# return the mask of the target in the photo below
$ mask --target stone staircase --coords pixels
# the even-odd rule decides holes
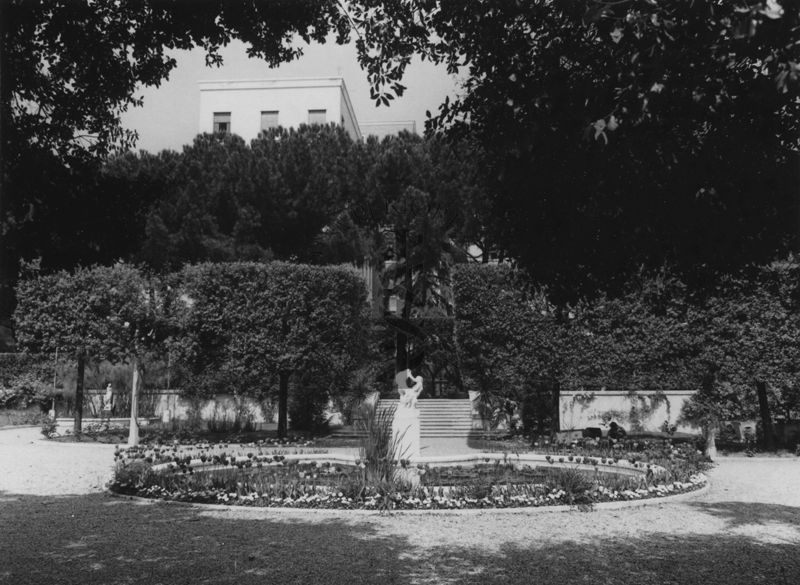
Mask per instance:
[[[422,439],[445,438],[466,438],[472,434],[472,408],[470,399],[421,399],[417,401],[417,406],[420,412],[420,434]],[[334,436],[345,438],[354,438],[360,436],[355,424],[353,428],[346,427],[333,432]],[[378,404],[379,412],[393,407],[397,409],[398,399],[381,399]]]

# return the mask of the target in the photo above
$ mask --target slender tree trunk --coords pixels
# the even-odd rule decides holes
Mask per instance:
[[[280,372],[279,377],[278,413],[278,426],[277,433],[279,438],[284,438],[287,436],[288,426],[288,386],[290,374],[289,372]]]
[[[795,239],[795,252],[800,254],[800,188],[796,188],[796,219],[797,221]],[[796,163],[796,176],[795,185],[800,185],[800,153],[795,153]]]
[[[75,400],[74,425],[73,431],[76,435],[81,433],[82,429],[83,402],[84,394],[85,355],[82,353],[77,356],[77,374]]]
[[[715,460],[717,457],[716,439],[717,429],[717,424],[709,424],[706,431],[706,453],[710,459]]]
[[[774,438],[774,431],[768,402],[767,393],[766,382],[762,381],[756,381],[756,387],[764,438],[764,448],[771,451],[775,449]]]
[[[405,267],[403,271],[403,288],[404,290],[401,317],[406,323],[410,321],[414,299],[413,284],[413,267],[411,263],[408,239],[409,235],[407,230],[404,230],[399,233],[398,239],[402,241],[401,256],[405,262]],[[405,332],[396,332],[396,359],[395,374],[399,373],[409,367],[409,350],[408,352],[409,338]]]
[[[131,395],[131,408],[128,444],[130,446],[134,446],[139,444],[138,402],[140,378],[140,368],[138,358],[133,358],[133,373]]]
[[[405,370],[408,362],[408,337],[404,332],[398,331],[396,333],[396,348],[395,371],[396,374]]]
[[[551,413],[551,434],[554,438],[560,430],[560,387],[558,382],[554,381],[552,385],[551,402],[552,402]]]

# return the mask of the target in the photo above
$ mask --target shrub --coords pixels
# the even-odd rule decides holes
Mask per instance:
[[[4,409],[13,408],[26,408],[32,405],[37,405],[46,408],[53,395],[53,365],[48,355],[20,353],[16,354],[0,354],[0,408]]]

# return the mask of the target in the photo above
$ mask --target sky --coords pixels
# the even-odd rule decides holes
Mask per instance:
[[[304,45],[304,56],[271,70],[265,61],[247,57],[244,43],[236,41],[221,50],[225,65],[219,68],[205,67],[204,52],[200,49],[171,52],[178,64],[167,81],[157,88],[144,88],[136,94],[144,99],[144,107],[131,109],[122,116],[123,126],[138,131],[139,137],[136,148],[153,152],[167,149],[180,150],[183,145],[190,144],[198,132],[199,106],[200,94],[197,81],[290,78],[295,77],[340,76],[344,79],[359,123],[415,120],[418,133],[423,133],[427,109],[434,115],[446,96],[455,97],[459,83],[443,69],[428,62],[414,61],[408,68],[403,83],[407,88],[403,96],[394,100],[390,106],[376,108],[369,96],[369,86],[366,75],[358,66],[354,45],[341,46],[334,43]]]

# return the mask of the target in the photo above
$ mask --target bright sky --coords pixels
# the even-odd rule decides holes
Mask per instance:
[[[122,118],[124,126],[139,132],[137,148],[154,152],[165,149],[180,150],[183,145],[191,143],[198,131],[199,105],[198,81],[205,80],[260,79],[295,77],[340,76],[344,78],[359,123],[415,120],[419,134],[424,132],[425,113],[428,109],[434,115],[447,95],[454,96],[457,90],[457,81],[446,73],[445,69],[426,62],[416,61],[408,68],[403,83],[407,88],[403,97],[395,99],[389,107],[375,107],[370,97],[366,75],[359,67],[354,46],[339,46],[334,43],[306,46],[304,55],[297,60],[271,70],[265,62],[247,57],[244,44],[237,41],[222,50],[224,65],[220,68],[206,68],[202,50],[172,52],[178,63],[170,78],[158,88],[145,88],[138,94],[144,97],[144,106],[125,113]]]

